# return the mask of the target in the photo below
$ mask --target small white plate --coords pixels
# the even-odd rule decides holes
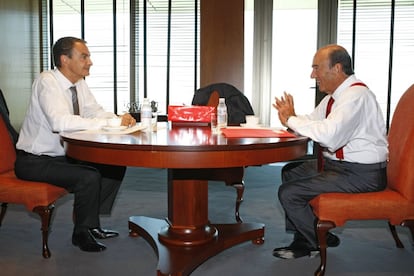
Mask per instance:
[[[128,127],[126,126],[106,126],[102,127],[103,130],[108,131],[119,131],[124,130]]]
[[[256,125],[243,123],[239,125],[242,127],[247,128],[262,128],[264,127],[260,124],[254,124]]]

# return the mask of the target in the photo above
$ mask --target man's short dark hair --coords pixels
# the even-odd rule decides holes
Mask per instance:
[[[345,74],[349,76],[350,75],[354,74],[354,72],[352,66],[351,58],[346,49],[340,46],[336,47],[335,47],[330,51],[329,55],[330,61],[330,67],[332,67],[336,64],[339,63],[342,65],[342,69]]]
[[[63,55],[67,55],[70,59],[72,55],[72,50],[76,42],[80,42],[86,44],[86,41],[82,39],[74,37],[63,37],[56,41],[54,45],[52,51],[53,53],[53,57],[54,65],[59,68],[61,67],[60,57]]]

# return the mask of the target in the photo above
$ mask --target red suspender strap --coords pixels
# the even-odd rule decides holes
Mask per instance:
[[[335,153],[336,153],[336,157],[341,160],[345,159],[344,158],[343,147],[339,148]],[[356,82],[351,85],[351,87],[354,86],[363,86],[367,87],[367,85],[361,82]]]
[[[353,83],[351,86],[351,87],[354,86],[363,86],[367,87],[367,85],[361,82],[355,82],[357,83]]]

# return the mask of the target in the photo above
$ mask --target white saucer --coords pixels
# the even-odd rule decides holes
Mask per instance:
[[[241,123],[240,126],[246,128],[262,128],[264,127],[260,124],[251,124]]]
[[[102,127],[103,130],[108,131],[119,131],[124,130],[128,127],[126,126],[106,126]]]

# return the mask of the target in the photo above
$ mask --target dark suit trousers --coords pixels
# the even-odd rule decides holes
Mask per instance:
[[[118,191],[126,170],[126,167],[88,163],[73,160],[63,156],[55,157],[44,155],[38,156],[18,151],[15,167],[16,176],[24,180],[44,182],[64,188],[74,194],[74,215],[75,225],[74,232],[82,231],[86,229],[100,226],[99,218],[99,214],[109,214],[111,210]]]
[[[351,193],[369,192],[383,190],[386,186],[386,172],[385,163],[367,164],[361,164],[337,161],[325,160],[324,170],[318,174],[316,161],[311,160],[309,161],[288,163],[282,170],[282,184],[279,189],[278,196],[286,215],[286,229],[289,231],[298,232],[304,236],[314,248],[317,248],[317,239],[315,230],[316,218],[309,203],[309,201],[320,194],[332,192]]]

